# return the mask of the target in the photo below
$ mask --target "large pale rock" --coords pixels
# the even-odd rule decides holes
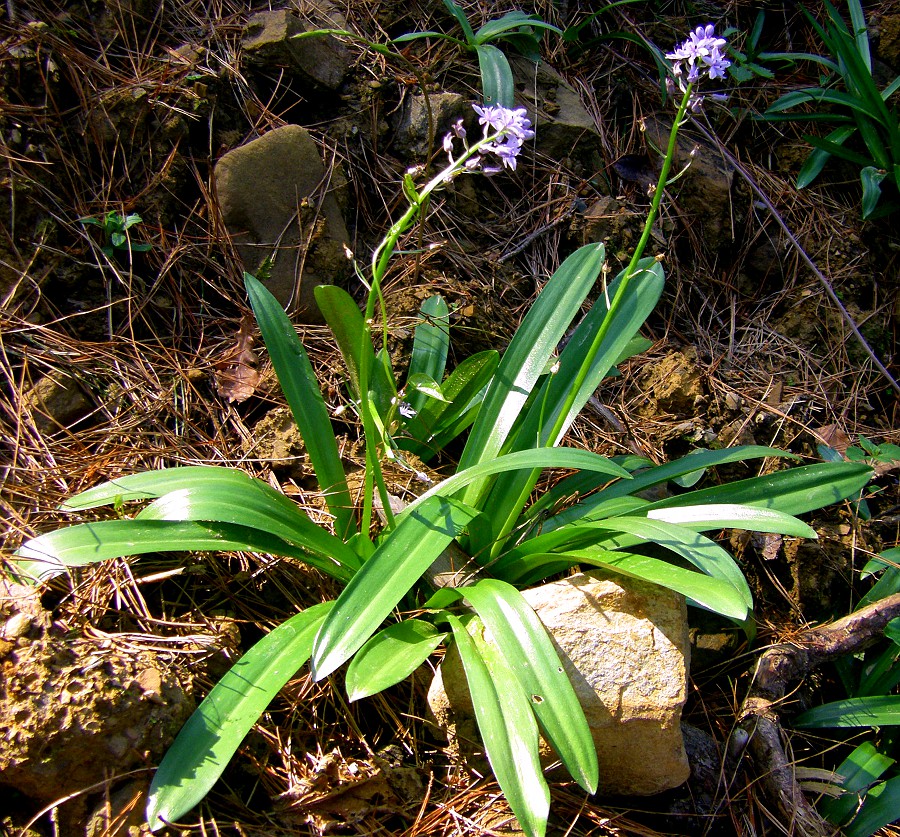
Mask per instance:
[[[685,598],[665,589],[624,578],[613,580],[588,572],[523,593],[552,636],[587,717],[598,753],[601,792],[632,795],[650,795],[678,786],[688,778],[689,768],[680,727],[681,711],[686,698],[689,651]],[[445,730],[463,758],[477,757],[480,749],[471,698],[456,648],[450,647],[429,690],[428,701],[439,727]]]
[[[223,155],[215,167],[216,191],[223,219],[247,271],[254,275],[267,257],[274,259],[267,286],[283,305],[296,310],[298,317],[307,322],[322,322],[314,298],[314,287],[319,284],[339,283],[351,269],[345,250],[349,235],[335,197],[327,188],[328,178],[315,142],[303,127],[288,124]]]

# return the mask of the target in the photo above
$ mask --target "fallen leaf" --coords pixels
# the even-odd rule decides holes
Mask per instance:
[[[254,337],[251,331],[253,320],[249,315],[243,318],[237,335],[235,345],[215,364],[217,389],[220,395],[226,398],[231,403],[241,403],[253,395],[260,379],[256,356],[253,350]]]

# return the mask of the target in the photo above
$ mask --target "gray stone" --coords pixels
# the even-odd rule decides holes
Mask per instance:
[[[534,63],[522,57],[512,55],[510,62],[514,75],[518,97],[527,110],[536,132],[535,146],[538,151],[556,160],[580,158],[602,162],[600,136],[593,118],[583,105],[577,91],[556,71],[544,62]]]
[[[244,52],[250,62],[260,65],[279,65],[292,69],[314,87],[324,91],[334,91],[339,88],[350,67],[351,55],[343,45],[332,36],[316,36],[298,39],[294,36],[319,28],[344,28],[343,21],[327,15],[321,22],[306,24],[290,9],[258,12],[249,19],[242,44]]]
[[[225,154],[215,167],[216,192],[223,219],[246,270],[254,275],[267,257],[274,259],[267,286],[283,305],[292,310],[305,322],[322,322],[314,298],[314,286],[325,283],[339,283],[349,272],[350,264],[345,251],[349,235],[335,198],[328,188],[329,180],[315,143],[307,131],[299,126],[288,124]]]
[[[470,111],[466,106],[466,100],[461,94],[449,92],[443,92],[434,94],[408,96],[396,126],[395,146],[399,150],[408,152],[417,157],[424,157],[428,154],[429,124],[428,106],[430,106],[434,127],[434,132],[432,152],[440,148],[441,141],[455,120],[469,115]]]
[[[649,795],[679,786],[690,774],[679,723],[686,698],[689,651],[685,598],[666,589],[625,578],[608,579],[593,571],[526,591],[524,595],[552,635],[591,727],[600,766],[600,790],[608,794]],[[477,757],[479,745],[471,700],[456,647],[451,645],[429,690],[428,701],[438,725],[449,733],[451,743],[463,758]],[[548,747],[543,751],[548,763],[553,757]]]
[[[696,241],[709,253],[716,253],[734,245],[736,224],[745,216],[748,201],[742,200],[738,206],[733,195],[734,170],[717,148],[692,133],[689,127],[679,132],[673,169],[674,174],[689,164],[683,176],[670,187],[669,191],[674,196],[681,215]],[[644,123],[648,139],[659,149],[667,148],[672,121],[668,116],[647,117]]]

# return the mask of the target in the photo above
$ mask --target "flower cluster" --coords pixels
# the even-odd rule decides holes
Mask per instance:
[[[701,71],[706,70],[711,79],[723,78],[725,71],[731,62],[722,54],[722,48],[727,44],[725,39],[716,37],[713,24],[709,24],[704,27],[698,27],[690,34],[688,39],[681,44],[671,53],[667,53],[666,58],[674,62],[673,72],[680,83],[683,71],[682,63],[687,61],[687,83],[693,83],[699,80]]]
[[[469,170],[477,169],[488,174],[499,172],[505,166],[515,171],[517,164],[517,158],[525,141],[535,136],[524,108],[511,109],[500,106],[483,106],[473,105],[474,109],[479,117],[479,122],[483,127],[483,138],[477,145],[477,155],[469,156],[463,165]],[[451,132],[444,137],[443,146],[450,159],[451,165],[456,163],[453,156],[455,138],[462,139],[468,153],[469,147],[465,140],[466,134],[462,118],[453,125]],[[490,164],[486,155],[493,155],[500,160],[501,165]]]

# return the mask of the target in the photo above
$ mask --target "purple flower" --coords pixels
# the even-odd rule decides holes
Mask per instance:
[[[687,82],[693,83],[699,80],[701,72],[705,70],[711,79],[723,78],[725,70],[731,63],[722,52],[727,43],[725,39],[716,37],[713,24],[709,24],[704,27],[698,27],[690,33],[688,38],[665,57],[674,62],[673,73],[678,79],[683,73],[682,63],[687,61]]]

